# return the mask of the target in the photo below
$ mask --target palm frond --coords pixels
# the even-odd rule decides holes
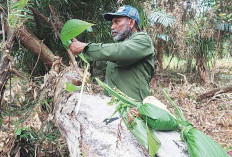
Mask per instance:
[[[216,28],[214,29],[219,30],[232,33],[232,24],[224,22],[222,23],[218,23],[216,24]]]
[[[154,24],[159,23],[161,24],[165,27],[171,26],[170,27],[175,23],[175,18],[172,16],[165,13],[161,11],[157,11],[159,12],[154,12],[150,15],[148,17],[148,21],[150,22],[151,26],[156,25]]]
[[[167,42],[170,41],[171,41],[171,39],[168,35],[164,34],[156,34],[156,37],[163,40]]]

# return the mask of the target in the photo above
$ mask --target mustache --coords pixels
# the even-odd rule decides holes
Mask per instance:
[[[111,34],[116,33],[120,33],[118,31],[114,30],[113,31],[112,29]]]

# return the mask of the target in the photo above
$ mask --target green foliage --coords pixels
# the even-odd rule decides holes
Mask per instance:
[[[180,123],[181,135],[182,139],[186,141],[187,143],[187,145],[188,151],[191,157],[227,157],[227,155],[225,151],[220,145],[215,142],[209,137],[197,129],[193,127],[190,123],[186,121],[184,115],[180,109],[178,107],[171,99],[168,95],[164,89],[163,91],[164,95],[175,108],[177,112],[178,116],[179,120],[180,118]]]
[[[191,157],[228,157],[227,153],[226,152],[220,145],[215,142],[209,137],[200,131],[196,129],[191,126],[188,126],[191,128],[185,129],[184,134],[184,136],[186,139],[188,150],[189,153]]]
[[[80,20],[76,19],[72,19],[68,21],[67,21],[63,27],[61,31],[60,38],[61,36],[61,40],[63,44],[67,49],[70,43],[68,42],[73,38],[77,36],[87,29],[93,25],[93,24]]]
[[[174,130],[178,129],[178,124],[176,120],[166,111],[151,104],[143,104],[138,107],[139,114],[143,117],[141,118],[146,119],[146,121],[151,128],[155,130],[163,130],[167,131],[170,130]]]
[[[33,156],[37,154],[34,154],[38,151],[43,154],[44,153],[48,155],[49,154],[51,153],[52,155],[59,156],[61,152],[57,151],[58,152],[54,152],[58,147],[49,148],[48,146],[46,149],[46,146],[51,145],[54,143],[59,144],[60,139],[59,139],[61,135],[60,135],[59,131],[52,122],[53,121],[47,121],[47,122],[44,127],[40,130],[32,128],[26,127],[16,127],[15,132],[16,138],[15,145],[16,145],[22,148],[20,150],[20,155],[25,156]]]
[[[0,129],[3,123],[3,119],[4,118],[0,117]]]
[[[168,26],[172,27],[172,26],[175,22],[175,18],[172,16],[165,13],[161,11],[157,11],[159,12],[153,12],[153,13],[149,15],[148,20],[150,22],[151,26],[156,25],[154,24],[158,23],[162,24],[164,27],[168,27]]]
[[[117,108],[117,110],[123,118],[124,122],[128,128],[138,140],[145,148],[149,149],[149,155],[154,156],[158,150],[160,146],[159,140],[150,133],[150,129],[147,125],[152,126],[153,129],[161,126],[161,130],[166,130],[167,126],[169,128],[167,130],[176,130],[178,126],[181,131],[182,140],[183,138],[187,142],[188,150],[189,154],[193,157],[222,157],[226,157],[227,155],[225,151],[222,147],[200,131],[196,129],[188,122],[186,120],[182,112],[174,102],[173,102],[165,91],[163,91],[165,96],[171,103],[175,107],[178,117],[176,117],[178,121],[177,121],[166,111],[155,106],[151,104],[144,104],[137,106],[138,112],[133,114],[132,109],[135,113],[134,105],[129,104],[130,100],[125,102],[126,97],[119,97],[117,92],[110,88],[110,87],[99,80],[97,80],[100,85],[118,99],[115,103],[120,103],[121,100],[123,105],[122,107],[121,103]],[[142,118],[139,116],[142,115]]]
[[[135,107],[138,107],[140,103],[135,101],[135,100],[127,96],[123,93],[117,90],[117,92],[116,92],[106,84],[101,81],[97,78],[95,78],[99,85],[100,85],[106,90],[113,96],[115,97],[124,103],[129,104]]]
[[[8,17],[9,21],[9,25],[12,27],[16,27],[19,28],[23,23],[25,21],[32,18],[30,15],[26,15],[31,13],[30,12],[29,10],[25,8],[29,0],[19,0],[19,1],[12,3],[10,1],[8,2],[9,4],[9,13]]]
[[[123,119],[125,124],[127,127],[131,132],[145,148],[149,149],[149,154],[152,156],[154,156],[157,152],[160,147],[160,143],[159,139],[154,136],[156,135],[151,134],[150,131],[150,127],[146,126],[145,120],[140,118],[138,115],[134,115],[131,112],[132,107],[138,107],[140,103],[139,103],[135,101],[118,90],[116,91],[110,88],[109,86],[102,82],[98,79],[96,79],[99,84],[113,96],[114,96],[114,102],[110,102],[113,103],[119,104],[116,109],[120,114],[120,115]],[[134,121],[130,122],[130,118],[132,118],[133,116],[133,120]]]
[[[156,134],[152,134],[146,122],[147,135],[148,137],[148,143],[149,155],[153,157],[158,151],[161,145],[160,141],[159,140],[155,135]]]
[[[67,82],[66,83],[66,91],[70,92],[74,92],[78,90],[80,90],[80,86],[76,86],[71,83]]]

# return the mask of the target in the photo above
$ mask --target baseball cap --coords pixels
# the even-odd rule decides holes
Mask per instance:
[[[108,21],[112,21],[113,17],[116,16],[125,16],[135,20],[137,23],[138,25],[139,23],[139,14],[137,9],[129,5],[125,5],[121,7],[114,13],[108,13],[104,14],[104,18]]]

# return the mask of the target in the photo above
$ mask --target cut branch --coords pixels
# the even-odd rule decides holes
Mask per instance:
[[[63,23],[62,22],[59,18],[59,17],[51,5],[49,5],[50,11],[51,11],[52,19],[53,20],[50,20],[45,16],[39,12],[34,8],[30,7],[30,8],[32,11],[34,15],[41,17],[44,21],[50,25],[50,26],[54,31],[56,36],[60,39],[60,32],[62,28]],[[76,69],[77,67],[78,69],[77,63],[74,56],[70,50],[66,50],[67,53],[70,61]]]
[[[22,25],[19,30],[18,29],[17,35],[24,46],[38,55],[40,55],[41,60],[47,65],[50,67],[51,67],[54,60],[55,60],[55,56],[51,50],[43,43],[41,43],[41,40],[40,40],[32,33],[27,29],[25,25]],[[41,55],[40,53],[41,51]]]
[[[232,92],[232,85],[228,86],[226,86],[212,90],[201,95],[197,98],[197,101],[200,101],[204,99],[212,97],[216,94],[220,94],[230,92]]]

